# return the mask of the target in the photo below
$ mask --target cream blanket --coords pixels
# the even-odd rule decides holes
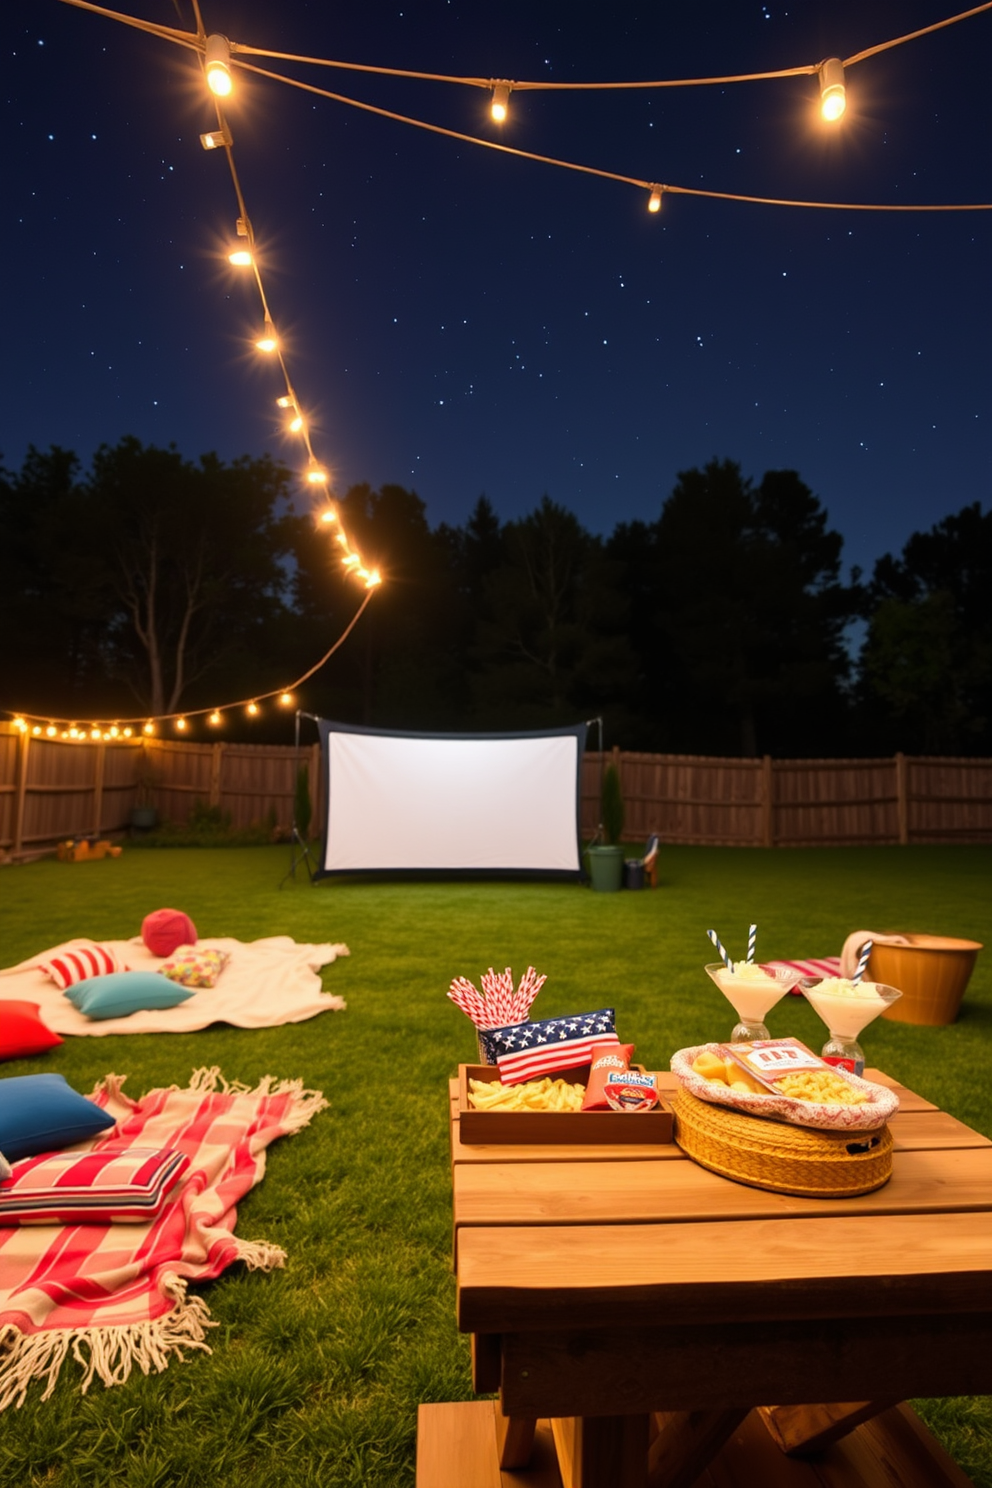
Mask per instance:
[[[49,978],[36,969],[39,961],[81,943],[73,940],[39,953],[0,974],[0,999],[26,1000],[38,1004],[41,1020],[52,1030],[62,1035],[101,1036],[116,1033],[183,1032],[198,1030],[218,1021],[244,1028],[262,1028],[303,1021],[325,1011],[344,1010],[344,999],[321,991],[320,968],[349,953],[346,944],[299,944],[287,936],[274,936],[247,943],[231,938],[207,937],[197,940],[197,949],[215,948],[230,953],[230,959],[212,989],[199,989],[188,1000],[172,1008],[137,1012],[126,1017],[94,1021],[83,1016]],[[165,959],[151,955],[138,935],[127,941],[100,941],[114,950],[122,967],[132,970],[157,970]]]

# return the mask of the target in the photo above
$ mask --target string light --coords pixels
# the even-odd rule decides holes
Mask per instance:
[[[225,98],[231,94],[233,87],[230,65],[230,44],[227,38],[219,33],[206,37],[204,58],[206,81],[212,93],[219,98]]]
[[[307,481],[313,485],[326,484],[328,480],[328,473],[319,463],[314,457],[311,457],[307,472]]]
[[[208,722],[214,726],[218,726],[222,721],[222,715],[219,710],[214,709],[209,715]]]
[[[504,82],[493,85],[491,106],[490,110],[493,121],[502,124],[506,119],[508,115],[510,88],[509,84]]]
[[[278,701],[280,705],[286,707],[290,706],[294,703],[294,698],[292,694],[288,692],[284,692],[279,695]]]
[[[185,717],[180,717],[175,720],[175,728],[181,732],[185,732],[187,728],[187,722]]]
[[[818,68],[818,77],[820,89],[820,110],[822,118],[828,122],[835,122],[842,117],[846,109],[846,89],[843,63],[835,57],[823,61]]]
[[[661,210],[663,189],[660,185],[654,185],[651,189],[648,204],[648,211],[655,214]]]
[[[208,151],[231,146],[233,141],[229,130],[225,127],[215,131],[203,133],[199,136],[203,149]]]
[[[259,713],[259,709],[257,703],[252,701],[247,705],[246,712],[251,716],[255,716]]]

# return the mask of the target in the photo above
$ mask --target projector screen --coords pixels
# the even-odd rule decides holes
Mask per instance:
[[[322,863],[316,876],[367,871],[388,871],[486,876],[525,875],[581,876],[579,805],[580,765],[585,744],[586,724],[545,732],[493,734],[425,734],[361,728],[318,720],[325,785],[326,815]]]

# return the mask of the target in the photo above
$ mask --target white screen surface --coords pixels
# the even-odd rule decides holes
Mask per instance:
[[[525,871],[578,873],[580,869],[577,817],[579,741],[575,733],[498,737],[446,736],[424,737],[331,730],[326,735],[327,826],[323,869],[327,872],[374,870]]]

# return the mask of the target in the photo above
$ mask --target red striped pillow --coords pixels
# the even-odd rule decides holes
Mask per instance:
[[[117,1143],[84,1153],[56,1152],[25,1158],[11,1165],[11,1176],[0,1182],[0,1226],[124,1222],[146,1223],[159,1215],[170,1192],[189,1167],[190,1158],[180,1150],[137,1148]]]
[[[107,946],[89,942],[74,945],[39,963],[37,968],[50,977],[62,991],[84,980],[112,973],[122,969],[115,952]]]

